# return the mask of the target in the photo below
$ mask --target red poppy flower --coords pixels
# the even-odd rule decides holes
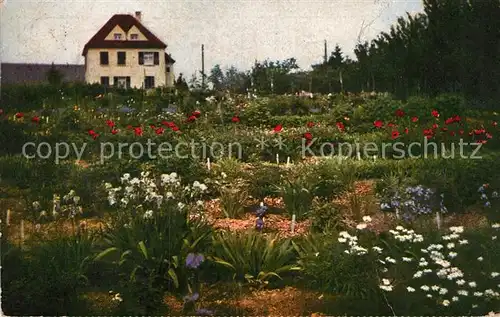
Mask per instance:
[[[195,119],[198,118],[194,115],[193,115],[189,117],[187,121],[189,122],[193,122],[197,120]]]
[[[464,130],[460,129],[462,130],[459,130],[459,134],[462,135],[464,134]]]
[[[155,133],[158,135],[159,135],[163,134],[164,130],[162,127],[158,127],[160,128],[155,129]]]
[[[457,134],[453,131],[450,131],[450,135],[453,137]]]
[[[172,128],[176,126],[174,122],[171,122],[163,121],[161,124],[170,128]]]
[[[489,133],[486,133],[485,135],[487,139],[491,139],[492,137],[493,136]]]
[[[314,127],[315,123],[313,122],[308,122],[307,125],[308,128],[310,128]]]
[[[445,124],[448,125],[454,122],[454,118],[449,118],[445,120]]]
[[[114,127],[115,125],[115,123],[111,120],[107,120],[106,123],[108,127]]]
[[[154,124],[150,124],[150,128],[152,129],[156,129],[156,126]]]
[[[40,118],[38,116],[34,116],[31,121],[34,123],[38,123],[37,124],[40,122]]]
[[[460,122],[461,121],[461,117],[459,115],[455,115],[453,118],[454,122]]]
[[[398,109],[395,111],[395,115],[398,117],[402,117],[406,114],[405,113],[402,109]]]
[[[201,112],[197,110],[193,112],[192,115],[193,117],[194,115],[197,119],[201,114]]]
[[[23,118],[24,116],[25,115],[21,112],[19,112],[15,114],[15,117],[18,118]]]
[[[436,110],[432,110],[431,114],[432,114],[433,117],[438,118],[439,118],[440,115],[438,111]]]
[[[392,139],[395,139],[399,137],[400,133],[397,131],[392,131],[391,135]]]
[[[407,134],[409,133],[409,129],[407,128],[406,127],[404,131],[406,135]]]
[[[308,140],[311,140],[312,138],[312,134],[310,132],[306,132],[304,135],[304,138]]]
[[[173,131],[177,131],[180,129],[176,126],[175,126],[171,128]]]
[[[480,135],[486,132],[485,131],[484,129],[476,129],[473,131],[475,135]]]
[[[432,126],[432,129],[437,129],[439,127],[438,124],[434,123]]]
[[[423,132],[424,136],[428,139],[432,138],[433,134],[434,136],[434,131],[431,129],[424,129]]]
[[[394,127],[397,125],[392,122],[391,122],[386,125],[389,127]]]
[[[232,118],[232,122],[236,123],[240,122],[240,118],[237,116],[233,116]]]
[[[447,127],[443,127],[442,126],[441,131],[445,132],[449,130],[448,129]]]
[[[341,122],[337,122],[336,125],[338,129],[342,132],[345,130],[345,127],[343,123]]]
[[[384,121],[378,120],[373,123],[376,128],[380,128],[383,127],[384,123],[382,122]]]
[[[418,117],[415,116],[411,118],[411,121],[415,123],[416,122],[419,120]]]
[[[492,124],[495,128],[498,124],[495,120]],[[1,115],[1,111],[0,113]]]
[[[120,131],[116,129],[114,127],[111,131],[112,134],[114,135],[118,133]]]
[[[128,129],[130,130],[133,129],[132,125],[128,125],[127,128]]]
[[[283,125],[279,124],[275,126],[273,130],[275,133],[278,133],[282,131],[282,126]]]
[[[143,131],[141,127],[134,127],[133,130],[134,128],[134,132],[136,136],[141,136],[143,135]]]
[[[88,133],[94,140],[100,135],[98,134],[93,130],[89,130]]]

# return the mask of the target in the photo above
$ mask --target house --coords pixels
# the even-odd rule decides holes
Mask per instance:
[[[173,69],[175,61],[165,50],[167,45],[158,38],[141,23],[141,12],[136,12],[135,16],[128,14],[116,14],[94,35],[84,47],[82,55],[85,59],[85,82],[90,83],[98,83],[107,86],[111,85],[128,88],[132,87],[148,89],[161,86],[173,87],[175,79]]]
[[[37,84],[48,83],[48,73],[53,67],[61,73],[63,82],[85,82],[85,65],[69,64],[40,64],[18,63],[1,63],[1,85],[18,84]]]

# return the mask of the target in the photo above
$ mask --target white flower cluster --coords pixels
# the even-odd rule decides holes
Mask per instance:
[[[339,236],[338,241],[341,243],[347,243],[350,249],[343,251],[347,254],[361,255],[365,254],[369,251],[368,250],[358,245],[358,238],[355,236],[351,236],[348,232],[344,231],[343,231],[339,233]]]
[[[363,219],[363,222],[359,223],[356,227],[356,229],[361,230],[365,229],[372,220],[370,216],[365,216],[361,219]]]
[[[456,284],[459,288],[452,291],[443,285],[421,285],[420,289],[426,297],[435,300],[443,306],[450,306],[452,303],[460,301],[460,297],[470,296],[479,297],[486,297],[498,299],[500,296],[499,292],[492,289],[487,289],[483,291],[477,290],[478,284],[474,281],[466,281],[464,272],[460,268],[453,266],[451,261],[457,257],[461,246],[469,244],[468,240],[462,238],[461,235],[464,231],[463,226],[449,227],[449,233],[441,237],[445,244],[431,244],[426,247],[420,249],[422,255],[420,259],[407,256],[401,258],[402,262],[411,263],[416,263],[417,270],[413,275],[413,279],[419,279],[425,275],[430,276],[434,275],[441,281],[450,285]],[[404,242],[415,243],[424,241],[423,236],[405,228],[399,226],[394,229],[389,231],[395,239],[400,242]],[[352,236],[346,232],[341,232],[337,241],[348,244],[350,248],[344,251],[346,254],[365,254],[366,250],[358,245],[358,237]],[[382,255],[385,250],[375,245],[372,250],[381,256],[378,260],[383,266],[381,272],[388,272],[387,265],[397,263],[396,259],[389,256]],[[380,289],[389,292],[394,290],[393,281],[387,277],[383,277],[379,286]],[[489,277],[493,279],[500,277],[500,272],[490,272]],[[416,291],[415,287],[407,286],[406,290],[412,293]],[[492,228],[500,228],[500,224],[493,224]],[[483,257],[480,256],[476,261],[484,261]],[[358,225],[358,230],[364,229],[364,226]],[[366,219],[363,219],[366,225]],[[473,289],[473,292],[467,289]]]
[[[423,242],[424,240],[423,236],[414,232],[414,230],[410,229],[405,229],[405,228],[401,226],[397,226],[395,230],[389,230],[389,231],[393,236],[395,239],[401,242],[411,242],[415,243],[419,242]]]
[[[184,202],[178,201],[187,195],[192,198],[199,194],[206,192],[208,189],[205,184],[195,181],[192,186],[187,186],[182,190],[180,180],[175,172],[168,174],[162,174],[158,182],[150,176],[150,172],[141,172],[140,178],[135,177],[131,179],[131,175],[127,173],[121,177],[121,186],[114,188],[110,183],[106,183],[105,187],[108,193],[108,201],[111,206],[115,205],[119,202],[119,207],[124,208],[129,207],[136,208],[143,207],[143,204],[149,206],[148,210],[143,214],[144,219],[149,219],[153,218],[154,208],[160,209],[163,203],[169,200],[177,200],[177,207],[182,210],[185,206]]]

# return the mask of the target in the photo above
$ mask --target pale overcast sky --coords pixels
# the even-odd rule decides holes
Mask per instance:
[[[205,44],[205,67],[207,71],[215,64],[220,64],[224,67],[234,65],[241,69],[249,69],[255,60],[296,58],[300,67],[306,70],[311,64],[321,62],[324,50],[323,41],[328,40],[328,52],[333,50],[335,43],[339,43],[347,54],[354,58],[353,49],[362,25],[372,22],[361,38],[371,40],[381,31],[387,30],[396,19],[407,12],[415,13],[424,10],[421,0],[259,0],[208,0],[176,1],[168,0],[156,1],[124,0],[120,1],[100,0],[61,0],[57,1],[37,0],[0,0],[2,8],[0,15],[0,62],[53,63],[83,63],[82,50],[85,44],[107,21],[114,14],[141,11],[143,24],[168,45],[167,50],[176,61],[175,68],[176,75],[182,72],[189,78],[193,72],[201,69],[201,44]]]

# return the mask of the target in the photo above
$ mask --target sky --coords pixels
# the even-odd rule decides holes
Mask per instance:
[[[387,31],[399,16],[423,11],[423,5],[421,0],[211,0],[163,0],[159,1],[137,0],[114,1],[110,0],[0,0],[0,62],[30,63],[83,64],[82,50],[87,41],[102,27],[113,14],[123,14],[141,11],[143,24],[158,37],[167,44],[167,51],[176,61],[174,68],[176,75],[182,72],[187,77],[201,69],[201,44],[205,46],[205,69],[207,73],[213,65],[219,64],[224,68],[233,65],[243,70],[250,69],[255,60],[281,60],[294,57],[301,69],[309,69],[311,65],[322,61],[324,53],[324,40],[327,41],[329,53],[339,44],[347,55],[354,59],[353,49],[358,39],[371,40],[382,31]]]

